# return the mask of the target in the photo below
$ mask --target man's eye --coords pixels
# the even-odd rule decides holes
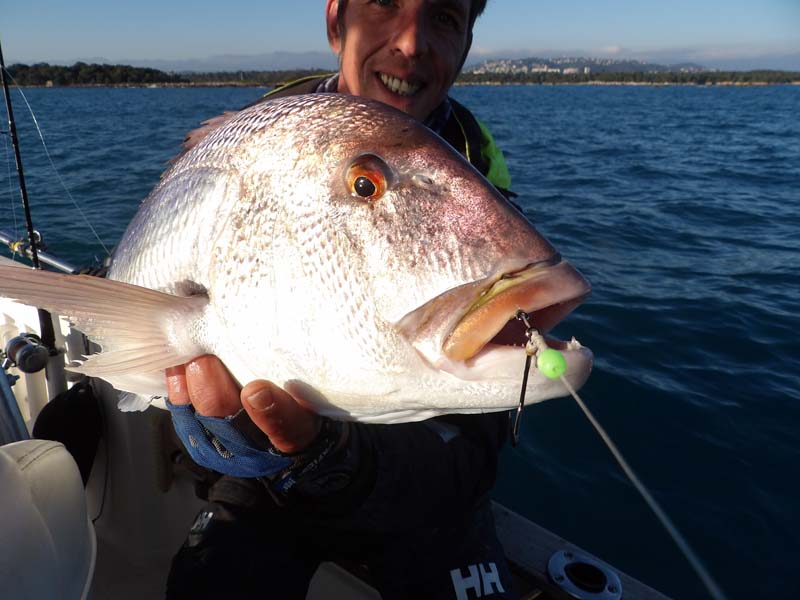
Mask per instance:
[[[393,1],[394,0],[373,0],[374,3],[380,6],[384,7],[388,7],[392,5]]]
[[[454,28],[460,30],[460,21],[450,13],[438,13],[435,18],[438,23],[445,26]]]

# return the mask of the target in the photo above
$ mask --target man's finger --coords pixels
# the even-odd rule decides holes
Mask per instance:
[[[240,410],[241,404],[238,385],[221,361],[213,355],[204,355],[189,362],[185,365],[186,381],[186,388],[197,413],[204,416],[217,417],[224,417],[232,415]]]
[[[320,431],[321,419],[317,414],[297,403],[294,397],[281,388],[270,382],[262,380],[256,380],[246,385],[241,394],[241,403],[254,423],[268,436],[275,447],[282,452],[290,454],[300,452],[309,446]]]
[[[184,405],[189,404],[191,400],[189,394],[186,380],[185,369],[185,365],[180,365],[166,369],[166,382],[169,401],[175,405]]]

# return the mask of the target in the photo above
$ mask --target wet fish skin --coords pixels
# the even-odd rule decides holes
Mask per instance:
[[[505,347],[456,362],[442,355],[440,344],[479,297],[503,276],[553,259],[557,251],[458,153],[410,117],[375,102],[339,95],[316,94],[269,101],[241,112],[210,133],[170,167],[134,217],[116,251],[109,275],[92,298],[99,307],[113,295],[120,322],[76,315],[77,307],[50,302],[51,308],[69,315],[102,345],[108,359],[90,358],[81,370],[104,377],[118,388],[151,394],[163,389],[163,369],[203,353],[217,354],[240,382],[266,377],[297,392],[320,413],[366,421],[389,422],[416,420],[448,412],[482,412],[514,407],[518,397],[522,361],[519,349]],[[385,191],[380,198],[362,199],[348,186],[354,163],[385,179]],[[591,353],[575,344],[567,352],[570,383],[580,387],[591,369]],[[529,385],[528,402],[564,395],[556,383],[533,376]],[[587,295],[589,286],[570,266],[559,303]],[[122,283],[160,291],[162,295],[133,294],[129,304]]]

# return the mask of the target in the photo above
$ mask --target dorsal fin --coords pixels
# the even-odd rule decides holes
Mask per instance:
[[[185,136],[180,153],[168,161],[170,166],[174,164],[183,156],[194,147],[200,143],[204,138],[236,116],[241,111],[226,111],[222,114],[202,122],[200,127],[192,130]]]

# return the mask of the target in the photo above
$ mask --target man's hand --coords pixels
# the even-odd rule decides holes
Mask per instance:
[[[181,366],[167,369],[167,386],[169,399],[172,404],[183,405],[191,403],[198,414],[211,417],[225,417],[235,414],[242,406],[255,424],[267,435],[274,446],[283,453],[292,454],[303,451],[313,442],[321,427],[321,418],[315,413],[301,405],[292,395],[269,381],[259,380],[248,383],[242,390],[220,360],[212,355],[204,355]]]

